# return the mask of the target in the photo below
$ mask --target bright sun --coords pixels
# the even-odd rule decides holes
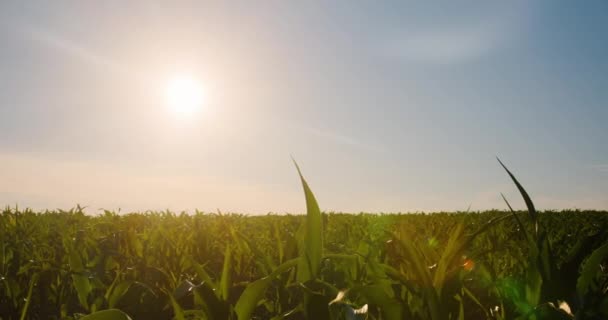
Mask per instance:
[[[194,78],[189,76],[176,76],[168,81],[166,88],[165,96],[167,105],[171,111],[180,115],[190,115],[198,111],[202,106],[204,102],[204,94],[202,85]]]

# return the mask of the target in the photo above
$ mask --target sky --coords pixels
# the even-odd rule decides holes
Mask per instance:
[[[0,205],[50,209],[86,206],[89,213],[104,209],[124,212],[154,210],[261,213],[304,213],[304,197],[291,156],[297,160],[323,211],[351,212],[401,212],[506,209],[499,193],[504,193],[516,208],[524,208],[516,189],[496,160],[498,155],[527,189],[539,209],[608,209],[608,2],[591,1],[264,1],[1,1],[0,9]],[[164,96],[169,78],[184,74],[200,83],[205,97],[198,112],[183,116],[168,108]]]

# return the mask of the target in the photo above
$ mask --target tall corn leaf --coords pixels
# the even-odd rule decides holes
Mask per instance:
[[[538,223],[534,206],[526,191],[517,180],[514,176],[498,158],[497,159],[510,176],[518,188],[528,208],[529,214],[535,226],[535,232],[534,236],[530,235],[526,230],[522,223],[508,201],[505,196],[501,194],[503,199],[509,208],[517,223],[521,230],[524,234],[528,243],[529,252],[527,258],[527,265],[525,271],[525,294],[526,304],[519,304],[520,313],[525,314],[532,312],[533,308],[537,307],[541,301],[543,284],[543,271],[548,267],[542,265],[548,263],[549,259],[545,256],[549,252],[546,248],[548,244],[543,232],[539,236]],[[543,257],[541,257],[541,251],[544,246],[545,248]]]
[[[531,199],[526,191],[523,187],[507,167],[503,164],[501,160],[497,157],[497,159],[500,164],[506,171],[512,180],[515,184],[523,198],[528,210],[530,216],[535,226],[535,232],[538,233],[538,224],[537,217],[538,215],[534,205]]]
[[[302,174],[298,165],[294,159],[294,163],[298,172],[304,190],[306,202],[307,212],[305,223],[305,228],[303,246],[300,250],[300,261],[298,265],[297,278],[298,282],[305,282],[316,278],[319,271],[322,258],[323,242],[323,238],[322,234],[323,226],[322,216],[317,202],[312,192]]]
[[[525,291],[526,299],[529,308],[534,308],[540,304],[542,296],[542,288],[543,280],[538,263],[539,252],[537,246],[529,245],[530,250],[528,254],[528,264],[526,269],[525,280]],[[530,311],[527,309],[526,313]]]
[[[231,283],[230,284],[231,278],[231,249],[229,244],[225,251],[224,262],[219,286],[220,288],[220,297],[224,302],[228,299]]]

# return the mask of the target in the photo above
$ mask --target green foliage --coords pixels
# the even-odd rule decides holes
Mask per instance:
[[[598,302],[608,301],[608,281],[593,287],[592,300],[587,297],[591,288],[591,282],[597,278],[597,269],[608,256],[608,248],[606,244],[595,250],[590,256],[577,280],[576,268],[584,257],[588,256],[590,252],[583,252],[584,249],[591,250],[591,246],[581,244],[585,242],[589,243],[596,236],[588,236],[571,249],[565,262],[560,267],[556,264],[557,258],[551,241],[545,227],[539,222],[538,214],[530,197],[524,188],[502,162],[498,159],[499,163],[506,171],[517,187],[528,209],[528,215],[533,226],[533,233],[529,233],[504,196],[502,197],[511,211],[525,238],[528,246],[528,257],[524,268],[525,290],[523,295],[518,296],[514,303],[521,318],[538,319],[554,319],[558,318],[554,307],[555,303],[560,303],[568,307],[567,315],[571,316],[573,310],[581,319],[591,314],[595,315],[602,312],[598,306]],[[565,313],[559,310],[559,316],[563,318]],[[595,303],[588,302],[595,299]],[[553,308],[546,308],[547,304]]]
[[[314,196],[302,174],[298,166],[294,160],[304,191],[307,211],[306,218],[303,224],[304,235],[300,245],[300,260],[298,267],[297,280],[303,283],[317,278],[321,264],[323,245],[323,224],[321,212]]]
[[[300,260],[298,259],[293,259],[282,264],[268,276],[249,283],[241,295],[235,306],[235,310],[239,319],[249,319],[259,301],[262,300],[265,292],[275,278],[282,273],[297,265]]]
[[[514,211],[507,201],[508,212],[500,211],[421,214],[358,214],[322,213],[311,189],[296,165],[306,200],[306,215],[283,215],[245,216],[237,214],[151,212],[121,215],[106,211],[96,216],[86,215],[80,207],[71,210],[37,212],[7,208],[0,213],[0,319],[7,319],[257,319],[417,319],[421,320],[484,319],[608,319],[607,212],[581,211],[541,212],[536,210],[530,196],[509,170],[503,165],[527,205],[527,212]]]

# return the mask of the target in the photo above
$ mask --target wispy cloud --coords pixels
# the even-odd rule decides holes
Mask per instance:
[[[268,119],[285,130],[295,129],[301,133],[303,133],[319,137],[329,141],[335,144],[351,147],[370,152],[383,152],[387,150],[382,145],[365,140],[359,137],[356,137],[344,134],[331,129],[321,128],[296,121],[293,121],[287,118],[276,115],[269,115]]]
[[[121,69],[116,62],[93,51],[78,43],[51,31],[47,27],[43,28],[31,25],[18,27],[20,30],[26,34],[32,39],[42,44],[60,51],[64,53],[77,58],[85,62],[111,69]]]
[[[510,1],[509,5],[496,5],[477,12],[475,16],[456,22],[448,22],[429,17],[429,23],[408,27],[409,26],[386,32],[386,36],[379,45],[380,53],[386,56],[417,63],[442,64],[454,64],[474,60],[499,49],[513,39],[519,39],[522,35],[521,30],[526,27],[529,12],[532,11],[529,4]]]
[[[50,49],[55,50],[70,57],[82,62],[116,75],[139,82],[143,82],[144,78],[139,74],[124,64],[87,46],[87,45],[74,40],[67,36],[55,31],[51,28],[47,26],[39,26],[32,24],[24,25],[16,24],[14,27],[33,41],[43,45]]]
[[[385,150],[378,145],[373,144],[348,136],[344,135],[331,131],[324,130],[317,128],[310,127],[300,126],[301,129],[306,132],[324,138],[328,139],[336,143],[357,148],[372,152],[380,152]]]
[[[459,30],[444,30],[430,31],[415,33],[403,33],[392,40],[388,43],[385,49],[385,53],[391,56],[416,62],[421,62],[450,64],[465,61],[479,57],[488,52],[494,47],[497,40],[497,36],[494,31],[481,27],[476,28],[466,28]]]

